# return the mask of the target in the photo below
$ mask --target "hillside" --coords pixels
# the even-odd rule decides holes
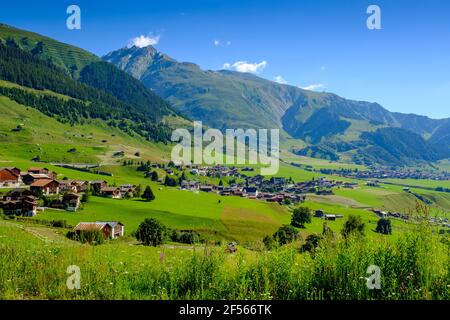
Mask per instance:
[[[0,43],[12,43],[40,58],[48,61],[63,69],[67,74],[71,75],[76,79],[79,75],[80,71],[87,65],[96,61],[100,61],[100,58],[89,52],[71,45],[62,43],[48,37],[43,36],[39,34],[19,29],[0,23]]]
[[[0,45],[0,79],[15,83],[25,87],[40,90],[46,89],[72,98],[64,100],[54,96],[45,96],[16,88],[1,88],[1,94],[8,97],[21,104],[36,108],[48,116],[55,116],[60,122],[79,123],[91,118],[107,121],[110,126],[116,126],[129,133],[135,133],[150,140],[159,141],[169,141],[170,129],[161,123],[163,115],[169,114],[170,110],[165,102],[156,96],[145,96],[143,104],[129,99],[121,100],[103,91],[76,81],[64,73],[62,69],[27,52],[13,46]],[[144,103],[154,101],[153,105],[149,105]],[[114,95],[119,95],[120,91],[116,91]],[[134,92],[129,96],[135,96]],[[146,102],[145,98],[150,98]]]
[[[84,83],[92,87],[106,92],[117,98],[117,99],[133,106],[133,108],[149,116],[152,120],[161,121],[164,116],[171,115],[175,115],[174,111],[169,104],[128,74],[111,65],[105,63],[99,58],[93,54],[87,51],[52,39],[38,34],[22,30],[2,24],[0,24],[0,43],[7,47],[22,50],[38,60],[57,67],[59,74],[63,73],[74,80]],[[73,89],[71,94],[76,94],[80,89]],[[68,82],[66,76],[65,82],[65,86]],[[24,70],[21,72],[28,72]]]
[[[387,164],[386,158],[396,159],[396,165],[405,165],[411,163],[432,161],[450,157],[449,119],[437,120],[412,114],[403,114],[390,112],[377,103],[347,100],[334,94],[311,92],[292,86],[277,83],[249,74],[222,70],[216,71],[203,70],[196,64],[177,61],[149,46],[143,48],[133,47],[120,49],[105,55],[103,59],[114,64],[138,79],[161,96],[171,102],[176,109],[194,120],[201,120],[210,126],[221,129],[232,127],[252,128],[281,128],[292,137],[307,143],[306,147],[295,152],[302,155],[308,155],[335,160],[340,158],[342,153],[350,153],[350,157],[355,161],[368,164]],[[438,149],[430,154],[416,153],[414,149],[404,150],[405,143],[394,138],[389,149],[377,144],[377,139],[366,139],[368,134],[387,127],[404,129],[402,137],[410,139],[410,134],[417,134],[422,138],[423,152]],[[382,154],[375,152],[381,148]]]

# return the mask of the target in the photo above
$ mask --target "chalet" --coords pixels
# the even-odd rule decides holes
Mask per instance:
[[[20,185],[21,179],[20,173],[20,169],[14,168],[1,168],[0,171],[0,187],[6,187],[10,188],[13,187],[17,187]]]
[[[124,231],[125,227],[121,222],[115,221],[98,221],[95,223],[102,223],[110,225],[112,227],[111,236],[112,239],[119,237],[123,237],[124,235]]]
[[[35,194],[39,194],[37,193],[42,192],[44,195],[59,194],[60,190],[59,188],[59,184],[56,180],[46,179],[40,179],[30,184],[30,190]]]
[[[119,187],[122,199],[123,197],[127,197],[131,198],[135,196],[136,190],[136,186],[129,184],[125,185],[122,185]]]
[[[124,235],[124,225],[119,222],[80,222],[74,229],[75,232],[80,233],[87,230],[99,230],[103,232],[105,238],[109,238],[113,239],[117,237],[120,237]]]
[[[244,195],[250,198],[256,198],[258,195],[258,188],[254,187],[246,187],[243,189]]]
[[[68,193],[63,196],[63,202],[65,205],[66,210],[75,212],[76,211],[77,211],[80,205],[81,199],[81,195],[74,193]]]
[[[40,174],[28,173],[24,173],[26,174],[22,174],[21,177],[22,180],[25,185],[30,185],[34,183],[36,181],[42,179],[52,179],[46,174]]]
[[[55,172],[53,172],[46,168],[39,168],[33,167],[28,169],[28,173],[33,174],[44,174],[48,176],[51,179],[55,180],[57,177],[57,173]]]
[[[27,196],[33,196],[33,193],[28,189],[16,189],[9,191],[3,198],[3,200],[8,201],[15,200],[19,200]]]
[[[73,185],[73,180],[58,180],[58,182],[60,185],[60,192],[77,192],[76,186]]]
[[[282,177],[272,177],[270,180],[270,182],[274,185],[282,185],[286,184],[286,178]]]
[[[121,193],[120,188],[114,187],[105,187],[100,190],[100,194],[105,197],[109,198],[118,199],[122,198],[122,194]]]
[[[183,180],[181,183],[181,189],[186,190],[198,190],[199,188],[199,182],[195,181],[189,181]]]
[[[207,192],[212,192],[213,190],[213,186],[207,185],[201,185],[199,188],[200,191]]]
[[[6,200],[0,201],[0,206],[3,210],[6,215],[19,215],[23,216],[32,217],[36,215],[37,211],[37,203],[38,205],[37,198],[31,196],[24,196],[14,200]]]
[[[103,188],[106,188],[108,185],[107,181],[101,180],[92,180],[94,181],[90,181],[90,186],[91,184],[92,188],[100,190]]]
[[[86,192],[87,191],[89,187],[89,183],[88,181],[80,180],[74,180],[73,182],[72,180],[72,185],[75,186],[77,194],[78,193]]]

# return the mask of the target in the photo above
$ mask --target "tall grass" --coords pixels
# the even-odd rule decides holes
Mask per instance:
[[[166,255],[164,249],[142,248],[140,250],[152,250],[153,254],[144,257],[131,251],[128,246],[108,245],[92,247],[88,246],[40,245],[25,239],[8,240],[4,237],[0,238],[0,298],[5,299],[334,299],[450,299],[450,258],[448,245],[443,244],[430,228],[420,225],[416,229],[401,236],[394,243],[382,240],[372,241],[359,237],[353,237],[348,240],[324,241],[314,252],[299,254],[298,245],[286,246],[271,252],[227,254],[215,247],[198,247],[191,251],[185,250],[183,254]],[[66,267],[74,264],[81,268],[81,289],[71,291],[66,288]],[[369,290],[366,285],[367,269],[368,265],[378,265],[381,270],[381,290]]]

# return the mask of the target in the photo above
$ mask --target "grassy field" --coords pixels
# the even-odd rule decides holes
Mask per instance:
[[[13,225],[0,221],[0,299],[210,299],[311,300],[381,299],[385,300],[450,299],[450,264],[448,248],[443,244],[424,227],[419,227],[388,243],[382,239],[369,243],[359,238],[351,238],[346,241],[338,240],[326,240],[312,253],[299,254],[298,249],[302,241],[268,252],[253,252],[239,247],[237,253],[226,254],[223,247],[195,246],[189,247],[166,245],[158,248],[142,246],[127,240],[114,240],[100,246],[92,246],[66,243],[54,229]],[[381,290],[368,290],[366,285],[367,269],[368,265],[378,265],[381,271]],[[67,268],[73,265],[80,267],[80,290],[69,290],[66,284],[69,276]]]

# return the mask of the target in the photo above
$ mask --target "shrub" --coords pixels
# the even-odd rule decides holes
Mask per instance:
[[[391,222],[389,219],[385,219],[381,218],[383,219],[378,220],[376,230],[377,233],[386,234],[392,234],[392,229]]]
[[[297,229],[289,225],[283,225],[283,226],[279,228],[275,234],[274,233],[273,238],[281,245],[283,245],[291,242],[298,239],[299,235],[299,233]]]
[[[360,216],[356,216],[350,215],[347,220],[344,224],[343,228],[341,232],[345,239],[346,238],[353,234],[359,236],[364,236],[365,234],[365,225]]]
[[[149,218],[151,219],[146,219],[140,224],[136,233],[136,240],[141,241],[144,245],[151,246],[157,246],[161,245],[164,241],[166,236],[166,232],[167,230],[165,226],[157,220],[153,218]]]
[[[276,249],[278,246],[276,240],[272,237],[274,236],[268,236],[268,235],[264,237],[262,241],[266,249],[270,251]]]
[[[52,228],[53,227],[60,228],[67,228],[67,221],[65,220],[55,220],[51,221],[51,223]]]
[[[91,230],[69,231],[66,235],[66,237],[72,240],[81,242],[82,244],[87,243],[92,245],[96,245],[103,244],[105,239],[105,237],[102,231],[97,229],[93,229]]]
[[[315,250],[319,245],[319,243],[322,238],[322,237],[316,234],[310,234],[306,239],[304,244],[301,246],[300,251],[303,252],[311,252]]]

